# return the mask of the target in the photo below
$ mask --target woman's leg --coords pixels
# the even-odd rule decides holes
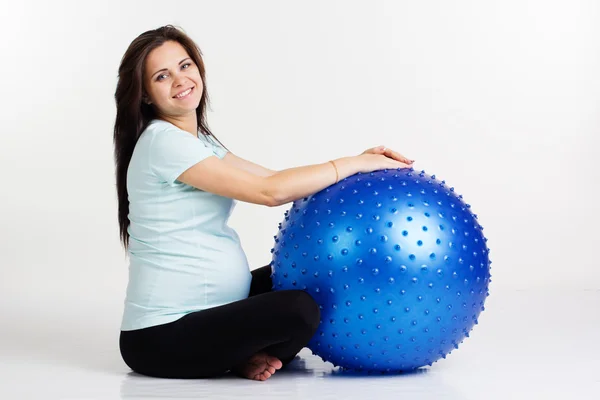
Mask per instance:
[[[270,264],[251,271],[252,277],[251,285],[250,290],[249,297],[256,296],[254,295],[265,293],[272,291],[273,286],[271,276],[271,268]]]
[[[249,297],[255,296],[260,294],[265,293],[271,292],[273,286],[271,276],[271,268],[270,264],[251,271],[252,275],[251,287],[250,290]],[[280,358],[284,367],[291,362],[295,358],[296,354],[294,354],[287,358],[282,359]],[[263,349],[267,354],[271,355],[272,348]],[[301,349],[297,350],[300,351]]]
[[[320,321],[320,311],[318,305],[308,293],[300,290],[287,290],[257,294],[248,298],[225,305],[191,313],[174,322],[140,330],[121,333],[121,351],[124,361],[135,371],[145,375],[169,378],[199,378],[219,375],[241,364],[258,352],[264,352],[281,360],[290,360],[306,345],[317,329]]]

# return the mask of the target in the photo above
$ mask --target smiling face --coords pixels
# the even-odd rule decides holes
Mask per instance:
[[[175,119],[180,120],[185,119],[196,120],[196,109],[199,105],[203,89],[202,81],[198,67],[182,45],[174,41],[167,41],[159,47],[152,50],[146,59],[144,73],[144,86],[147,97],[146,101],[153,104],[159,117],[167,119]]]

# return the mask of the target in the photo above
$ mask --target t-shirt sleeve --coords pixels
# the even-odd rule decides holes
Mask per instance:
[[[155,134],[150,145],[149,158],[151,170],[161,179],[165,181],[171,186],[175,186],[175,182],[182,173],[199,162],[211,156],[215,155],[209,147],[196,137],[189,133],[183,131],[171,130],[165,130]]]
[[[214,151],[218,157],[222,159],[225,155],[227,152],[227,150],[219,144],[216,140],[211,137],[210,139],[214,146]]]

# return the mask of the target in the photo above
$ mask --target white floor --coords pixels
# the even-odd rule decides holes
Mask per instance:
[[[448,357],[417,373],[399,376],[353,376],[343,374],[305,348],[291,365],[289,371],[279,372],[266,382],[255,382],[233,377],[210,380],[168,380],[144,377],[130,371],[122,361],[118,351],[118,325],[120,317],[110,306],[110,310],[82,300],[77,308],[65,308],[66,303],[32,302],[31,296],[2,292],[0,314],[0,399],[124,399],[133,398],[164,399],[190,398],[231,399],[240,397],[302,399],[529,399],[600,399],[600,291],[562,292],[519,291],[515,292],[492,293],[475,329],[459,348]]]

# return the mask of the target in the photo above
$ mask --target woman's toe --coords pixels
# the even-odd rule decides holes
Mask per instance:
[[[282,367],[282,363],[278,358],[274,357],[269,357],[267,361],[269,365],[275,368],[275,369],[279,369]]]

